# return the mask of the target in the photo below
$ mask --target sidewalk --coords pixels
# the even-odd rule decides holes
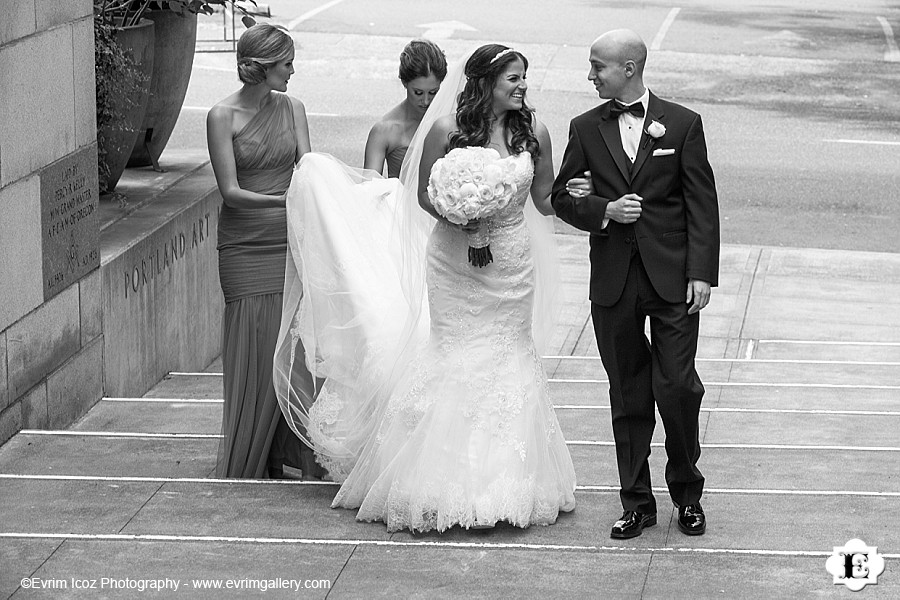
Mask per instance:
[[[402,598],[504,597],[541,598],[847,598],[852,592],[834,583],[824,564],[834,547],[858,537],[886,557],[885,572],[859,598],[900,598],[900,255],[787,248],[724,246],[720,285],[703,315],[698,367],[707,389],[701,417],[708,533],[692,539],[679,533],[663,487],[656,488],[661,520],[640,537],[622,542],[608,538],[612,522],[621,515],[605,378],[591,331],[587,293],[587,238],[560,234],[565,300],[553,356],[546,360],[554,402],[578,472],[577,509],[553,526],[420,535],[388,534],[382,524],[357,523],[352,512],[328,508],[336,486],[298,481],[213,481],[221,408],[220,362],[200,374],[170,374],[142,398],[105,398],[68,431],[22,431],[0,449],[0,598],[131,598],[140,590],[112,589],[104,577],[135,587],[142,580],[177,580],[181,597]],[[657,486],[664,484],[664,435],[659,424],[650,466]],[[230,577],[244,590],[199,590],[190,580],[211,579],[226,585]],[[22,577],[57,589],[22,589]],[[81,580],[96,580],[96,589],[72,589]],[[260,591],[257,579],[276,589]],[[288,579],[307,588],[292,591]],[[177,594],[170,583],[164,597]]]

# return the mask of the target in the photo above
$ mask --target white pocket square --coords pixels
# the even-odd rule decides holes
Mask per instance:
[[[674,155],[675,151],[675,149],[657,149],[653,151],[652,156],[665,156]]]

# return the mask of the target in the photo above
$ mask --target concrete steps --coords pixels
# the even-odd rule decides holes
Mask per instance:
[[[221,362],[215,362],[203,373],[171,373],[141,398],[106,398],[66,431],[23,431],[0,449],[0,596],[31,597],[19,584],[22,577],[69,580],[73,577],[169,578],[193,587],[192,579],[297,579],[319,588],[302,590],[305,598],[460,596],[699,598],[837,597],[849,591],[834,584],[824,564],[834,547],[859,537],[886,556],[886,571],[870,592],[882,598],[900,594],[900,346],[878,333],[896,321],[893,296],[875,294],[867,307],[830,331],[855,331],[854,336],[828,338],[823,323],[837,316],[813,290],[806,302],[822,321],[794,309],[785,323],[764,326],[768,336],[760,335],[759,298],[771,293],[800,294],[793,286],[773,286],[771,273],[808,262],[816,277],[871,285],[853,272],[821,275],[815,251],[728,248],[723,262],[734,266],[732,285],[717,296],[732,299],[710,307],[697,366],[707,388],[701,418],[703,453],[699,465],[708,479],[703,503],[710,520],[707,534],[693,539],[679,533],[664,487],[656,488],[660,523],[632,541],[611,541],[608,529],[621,512],[608,405],[608,385],[596,349],[576,273],[584,262],[567,258],[570,275],[556,353],[545,359],[553,399],[578,475],[577,508],[550,527],[515,528],[503,525],[488,531],[451,530],[442,534],[388,533],[382,524],[356,523],[354,511],[329,508],[336,485],[296,481],[214,480],[221,413]],[[664,431],[658,424],[650,461],[655,485],[664,485]],[[843,264],[866,270],[866,259],[884,267],[882,255],[864,255]],[[222,597],[225,592],[190,587],[189,597]],[[270,589],[265,595],[297,597],[290,589]],[[900,280],[900,269],[884,268],[889,283]],[[68,590],[62,597],[92,597],[88,590]],[[568,257],[575,256],[577,239],[569,239]],[[128,597],[128,593],[108,591],[107,597]],[[230,597],[246,597],[247,589],[232,592]]]

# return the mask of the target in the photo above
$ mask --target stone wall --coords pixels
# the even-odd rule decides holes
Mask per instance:
[[[132,397],[141,395],[171,371],[198,371],[210,364],[220,353],[223,300],[218,277],[218,260],[216,248],[218,212],[221,201],[212,171],[206,158],[169,152],[169,171],[160,177],[169,180],[161,190],[140,183],[153,176],[146,172],[126,172],[124,184],[135,188],[129,195],[129,202],[136,203],[145,195],[148,203],[123,218],[111,219],[101,225],[101,299],[104,340],[104,394],[111,397]],[[103,206],[104,218],[111,208]]]
[[[0,444],[22,428],[59,428],[69,424],[100,398],[103,392],[103,349],[97,181],[93,25],[90,0],[0,0],[0,231]]]

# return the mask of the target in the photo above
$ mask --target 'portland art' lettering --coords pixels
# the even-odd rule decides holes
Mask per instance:
[[[130,265],[123,271],[125,299],[137,293],[158,278],[164,276],[169,269],[173,268],[183,261],[186,254],[197,248],[209,238],[209,212],[201,218],[193,221],[190,231],[181,231],[176,233],[159,245],[142,255],[139,260]]]

